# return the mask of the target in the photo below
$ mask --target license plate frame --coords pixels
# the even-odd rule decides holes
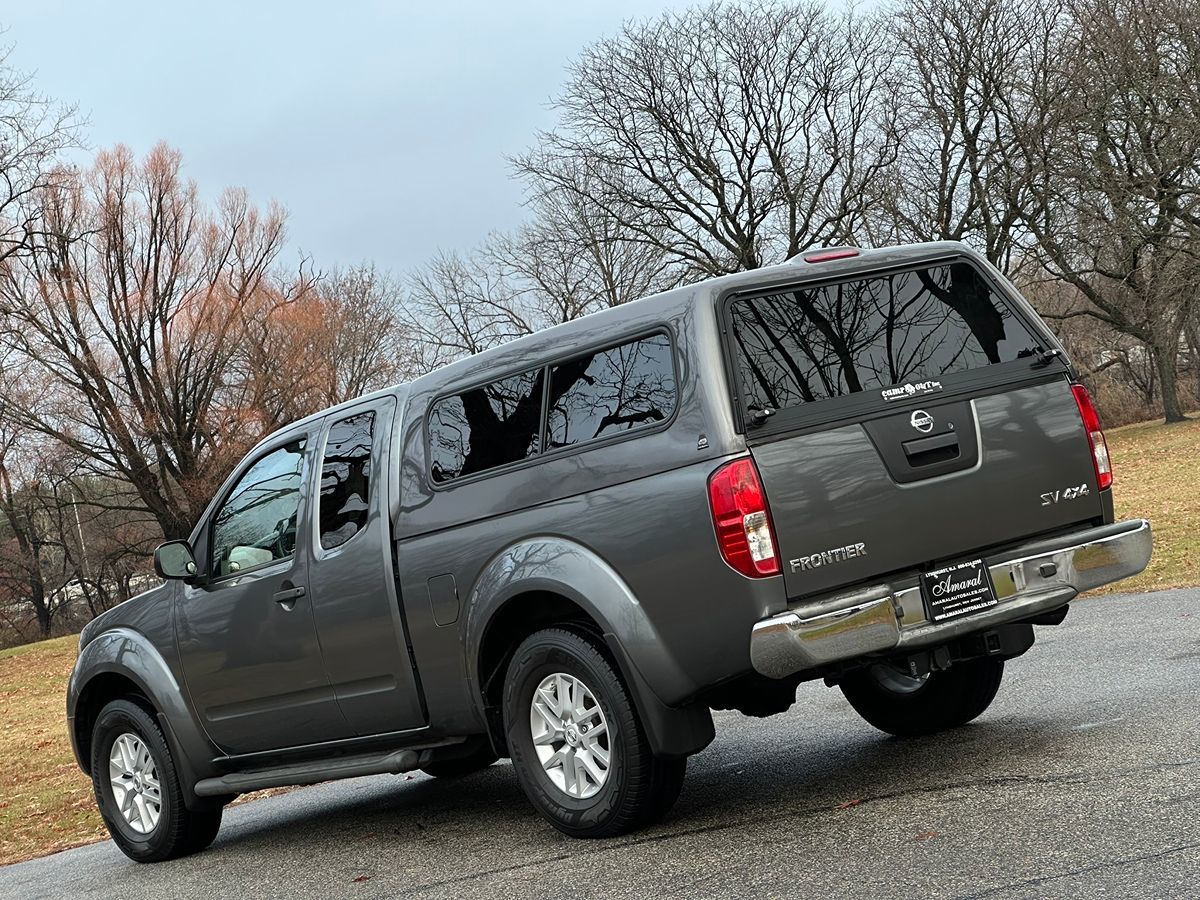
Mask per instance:
[[[920,577],[920,587],[929,620],[934,624],[960,618],[998,606],[999,600],[987,565],[983,559],[972,559],[950,564],[922,573]]]

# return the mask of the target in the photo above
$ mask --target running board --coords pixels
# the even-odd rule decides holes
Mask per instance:
[[[381,774],[399,774],[420,768],[432,759],[432,749],[404,749],[391,751],[296,763],[269,768],[229,773],[222,776],[203,779],[196,783],[194,790],[197,796],[208,797],[244,793],[274,787],[314,784],[331,780]]]

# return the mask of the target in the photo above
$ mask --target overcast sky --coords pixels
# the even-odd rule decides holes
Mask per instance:
[[[554,122],[548,103],[564,80],[565,67],[584,45],[617,31],[625,18],[649,16],[685,3],[650,0],[479,2],[432,0],[421,2],[166,2],[37,0],[26,4],[11,0],[0,7],[14,66],[33,73],[38,90],[77,105],[89,121],[85,134],[93,150],[124,141],[140,154],[162,139],[183,151],[187,173],[210,198],[226,185],[244,185],[257,203],[277,199],[288,208],[292,253],[304,250],[321,268],[371,259],[396,271],[421,263],[437,249],[468,249],[492,230],[509,228],[521,220],[521,188],[510,178],[505,157],[528,147],[536,131]]]

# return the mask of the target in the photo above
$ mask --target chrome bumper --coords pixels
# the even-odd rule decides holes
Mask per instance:
[[[883,584],[812,603],[758,622],[751,634],[751,662],[759,673],[775,678],[870,654],[896,653],[944,642],[968,634],[1058,608],[1081,592],[1140,573],[1149,563],[1152,546],[1151,524],[1144,520],[1132,520],[1029,544],[986,559],[1000,603],[992,608],[949,621],[933,623],[927,619],[917,579],[913,576],[896,585]]]

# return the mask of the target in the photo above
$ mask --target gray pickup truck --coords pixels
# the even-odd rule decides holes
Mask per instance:
[[[259,788],[420,769],[436,777],[463,776],[506,756],[530,801],[554,826],[574,837],[602,837],[649,825],[669,811],[681,788],[687,758],[713,740],[712,708],[763,716],[787,711],[805,679],[835,684],[864,719],[891,735],[919,735],[962,725],[982,713],[996,695],[1006,662],[1032,647],[1035,627],[1059,625],[1078,593],[1142,571],[1152,552],[1147,521],[1114,522],[1111,465],[1094,407],[1055,338],[1007,279],[962,244],[938,243],[877,250],[825,249],[780,265],[688,286],[563,324],[299,421],[264,439],[231,474],[190,535],[155,552],[163,584],[100,616],[84,630],[66,704],[73,746],[116,844],[133,859],[155,862],[209,845],[233,796]]]

